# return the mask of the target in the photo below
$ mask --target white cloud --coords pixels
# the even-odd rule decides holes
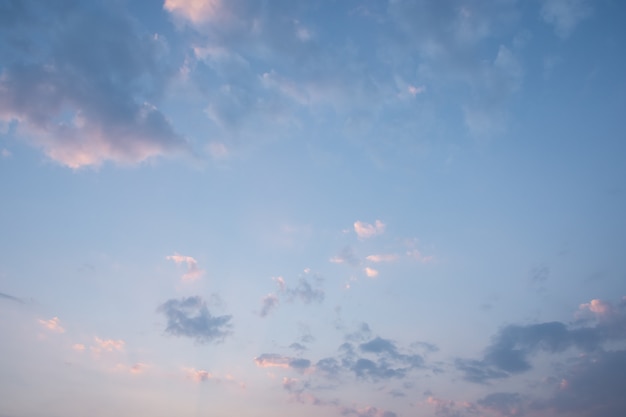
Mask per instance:
[[[354,222],[354,230],[359,237],[363,239],[372,237],[384,233],[386,226],[384,223],[379,220],[376,220],[374,225],[370,224],[359,221]]]

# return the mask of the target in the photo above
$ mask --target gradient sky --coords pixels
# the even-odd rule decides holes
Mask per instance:
[[[626,47],[626,3],[621,0],[282,0],[48,1],[0,0],[0,417],[218,416],[440,417],[623,417],[626,413]]]

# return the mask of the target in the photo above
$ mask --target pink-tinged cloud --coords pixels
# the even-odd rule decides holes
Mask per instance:
[[[366,257],[366,260],[376,263],[387,262],[393,262],[399,259],[399,256],[395,254],[374,254]]]
[[[281,276],[277,276],[279,277],[274,277],[272,278],[277,284],[281,292],[286,290],[286,283],[283,277]]]
[[[144,373],[148,370],[150,366],[147,364],[138,362],[133,365],[129,368],[129,372],[132,374],[140,374]]]
[[[49,330],[56,333],[64,333],[65,329],[60,325],[60,321],[58,317],[53,317],[52,319],[46,320],[40,319],[38,320],[40,324],[41,324]]]
[[[77,343],[73,345],[72,344],[72,349],[78,352],[82,352],[85,351],[86,348],[84,344]]]
[[[0,154],[3,158],[7,158],[13,155],[12,154],[9,150],[3,148],[0,152]]]
[[[380,234],[384,233],[386,226],[384,223],[377,219],[374,224],[370,224],[359,221],[354,222],[354,230],[358,237],[364,239],[373,237]]]
[[[182,280],[188,282],[194,281],[198,279],[204,275],[205,271],[199,268],[197,261],[193,257],[189,256],[181,255],[176,253],[170,256],[166,256],[166,259],[173,261],[177,264],[186,264],[187,268],[187,272],[181,277]]]
[[[99,353],[99,352],[104,351],[110,352],[117,351],[124,351],[125,342],[122,340],[105,339],[101,339],[97,337],[94,337],[95,345],[91,347],[92,351]]]
[[[203,23],[218,18],[223,7],[221,0],[165,0],[163,8],[174,15],[178,16],[190,21],[195,24]]]
[[[611,305],[608,303],[598,299],[593,299],[588,303],[584,303],[579,306],[579,310],[584,311],[589,311],[593,313],[599,317],[604,317],[611,314],[613,310]]]
[[[184,368],[187,378],[193,381],[198,383],[210,380],[215,378],[213,374],[205,370],[200,370],[193,368]]]
[[[365,274],[370,278],[374,278],[378,276],[379,274],[379,272],[375,269],[367,267],[364,270]]]
[[[407,89],[410,95],[415,96],[424,92],[425,91],[425,87],[423,86],[417,86],[409,85]]]
[[[255,364],[259,367],[265,368],[272,367],[289,368],[289,364],[292,358],[284,356],[271,354],[265,354],[258,357],[254,358]]]

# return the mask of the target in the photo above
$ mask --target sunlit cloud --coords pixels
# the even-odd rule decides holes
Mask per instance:
[[[367,266],[364,270],[365,274],[370,278],[374,278],[378,276],[379,275],[379,271],[375,269],[368,267]]]
[[[601,317],[609,315],[613,312],[612,306],[608,303],[598,299],[593,299],[588,303],[584,303],[579,306],[579,310],[584,311],[588,311],[593,313],[597,316]]]
[[[107,339],[102,339],[98,337],[94,337],[94,344],[90,348],[91,351],[95,358],[99,358],[103,352],[120,352],[124,351],[125,341],[121,340]]]
[[[195,24],[198,24],[218,18],[222,7],[222,0],[165,0],[163,8],[169,12],[186,19]]]
[[[374,224],[370,224],[359,221],[354,222],[354,230],[358,237],[364,239],[373,237],[384,233],[386,226],[384,223],[377,219]]]
[[[366,260],[376,263],[387,262],[393,262],[399,259],[399,256],[395,254],[374,254],[366,257]]]
[[[58,317],[54,317],[48,320],[40,319],[37,321],[46,328],[51,331],[57,333],[64,333],[65,329],[61,326],[60,321]]]
[[[180,255],[176,253],[174,255],[166,256],[166,259],[173,261],[177,264],[186,264],[187,268],[187,272],[181,277],[182,280],[187,282],[194,281],[198,279],[204,275],[205,271],[199,268],[198,263],[194,258],[190,256]]]
[[[297,370],[302,372],[310,368],[311,364],[310,360],[285,356],[278,354],[263,354],[258,357],[254,358],[254,362],[258,367],[265,368],[273,367]]]

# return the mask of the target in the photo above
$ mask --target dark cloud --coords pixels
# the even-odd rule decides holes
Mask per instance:
[[[626,304],[622,301],[617,307],[595,300],[586,307],[593,316],[568,325],[560,322],[550,322],[527,325],[509,325],[500,330],[486,350],[482,360],[456,360],[456,367],[465,374],[464,378],[469,381],[483,383],[491,379],[501,378],[511,374],[521,373],[532,368],[530,360],[532,355],[538,352],[557,353],[563,352],[570,348],[575,348],[588,353],[597,351],[608,341],[626,340]]]
[[[579,357],[567,370],[562,376],[561,382],[553,397],[545,401],[537,401],[532,404],[533,408],[540,410],[552,409],[560,415],[565,415],[575,417],[621,417],[626,415],[626,396],[623,391],[626,386],[626,350],[616,350],[614,351],[602,351],[592,354]]]
[[[114,3],[97,1],[86,3],[71,1],[47,2],[22,1],[17,4],[10,1],[8,8],[16,23],[3,27],[0,43],[0,51],[4,58],[1,68],[3,75],[0,81],[0,119],[18,120],[17,133],[35,146],[43,149],[49,157],[73,168],[90,165],[97,165],[108,160],[127,163],[135,163],[151,157],[187,149],[186,141],[177,134],[165,116],[151,103],[157,99],[172,72],[164,63],[165,48],[159,38],[138,28],[138,24]]]
[[[158,307],[157,311],[163,313],[167,319],[167,324],[165,332],[171,335],[191,338],[200,343],[205,343],[223,340],[230,332],[232,316],[228,315],[218,316],[212,316],[208,309],[205,301],[198,296],[180,298],[178,299],[170,299]]]
[[[0,292],[0,299],[8,300],[14,302],[22,304],[24,304],[24,301],[20,298],[4,293]]]

